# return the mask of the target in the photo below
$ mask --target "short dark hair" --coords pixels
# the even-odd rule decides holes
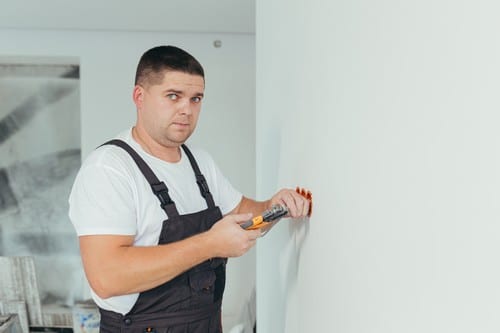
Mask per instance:
[[[173,46],[157,46],[146,51],[141,57],[136,71],[135,84],[144,85],[148,85],[160,84],[163,79],[165,71],[177,71],[200,76],[204,78],[204,71],[201,65],[192,55],[177,47]]]

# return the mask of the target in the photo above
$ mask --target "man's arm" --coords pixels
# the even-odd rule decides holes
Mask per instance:
[[[297,218],[307,216],[309,209],[309,201],[294,190],[290,189],[283,189],[278,192],[270,199],[266,201],[257,201],[243,196],[239,204],[229,214],[235,214],[250,213],[254,216],[260,215],[263,211],[272,207],[273,205],[278,204],[286,206],[289,212],[288,217]]]
[[[134,236],[100,235],[80,236],[80,249],[85,272],[91,286],[98,296],[103,298],[140,292],[153,288],[170,280],[194,266],[208,259],[216,257],[234,257],[241,256],[251,248],[260,234],[260,230],[245,231],[238,224],[251,218],[249,214],[228,215],[218,222],[208,231],[180,241],[163,245],[142,247],[133,246]]]

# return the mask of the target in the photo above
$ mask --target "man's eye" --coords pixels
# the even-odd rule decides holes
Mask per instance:
[[[176,100],[180,97],[176,94],[168,94],[167,97],[168,98],[171,100]]]
[[[193,97],[192,100],[193,102],[197,103],[201,102],[202,98],[198,96],[197,97]]]

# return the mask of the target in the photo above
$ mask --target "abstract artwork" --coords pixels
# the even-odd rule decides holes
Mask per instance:
[[[68,217],[68,205],[67,201],[73,180],[80,165],[80,110],[79,65],[61,59],[43,58],[0,59],[0,256],[34,256],[40,295],[42,303],[72,305],[74,301],[83,298],[82,294],[86,292],[76,236]]]

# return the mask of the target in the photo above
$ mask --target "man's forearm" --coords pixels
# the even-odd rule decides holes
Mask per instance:
[[[230,213],[239,213],[237,214],[246,213],[252,213],[253,217],[259,215],[264,211],[269,208],[270,208],[270,200],[264,201],[256,201],[243,196],[242,199],[237,207]]]
[[[170,280],[194,266],[204,261],[216,256],[216,246],[207,232],[177,242],[155,246],[140,247],[122,243],[125,236],[112,236],[108,235],[98,236],[80,236],[80,244],[83,261],[87,277],[94,291],[102,298],[141,292],[153,288]]]

